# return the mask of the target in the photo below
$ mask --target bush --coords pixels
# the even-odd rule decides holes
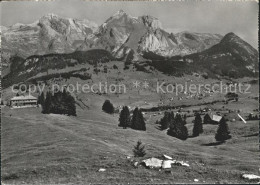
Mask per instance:
[[[204,79],[208,79],[208,74],[207,73],[203,73],[202,76]]]
[[[225,96],[226,99],[227,97],[227,100],[234,100],[238,101],[238,94],[230,92],[228,92]]]
[[[135,62],[134,67],[135,67],[137,71],[148,72],[144,65],[136,63]]]
[[[114,63],[113,68],[114,69],[118,69],[118,68]]]
[[[124,70],[128,70],[129,68],[128,64],[127,66],[126,64],[124,67]]]
[[[142,144],[142,142],[140,141],[138,141],[136,146],[134,146],[133,152],[135,157],[142,157],[146,155],[145,149],[144,151],[145,146],[141,146]]]
[[[106,100],[103,105],[102,108],[103,111],[107,113],[112,114],[114,113],[114,107],[112,103],[108,100]]]

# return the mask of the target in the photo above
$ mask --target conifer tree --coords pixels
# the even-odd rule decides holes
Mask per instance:
[[[138,141],[136,146],[134,147],[133,152],[135,157],[142,157],[146,155],[145,149],[144,151],[145,146],[142,146],[142,142],[140,141]]]
[[[38,97],[37,104],[39,104],[43,106],[45,99],[44,93],[42,92]]]
[[[251,113],[250,113],[248,117],[248,120],[253,120],[253,117]]]
[[[173,112],[169,112],[165,111],[164,113],[164,117],[159,121],[161,131],[162,130],[168,129],[170,124],[173,122],[174,118],[174,114]]]
[[[203,133],[203,129],[202,120],[200,114],[196,114],[194,122],[193,132],[193,136],[195,137],[200,135],[199,134]]]
[[[187,124],[186,119],[187,119],[187,115],[185,113],[183,116],[183,124],[186,125]]]
[[[220,120],[216,135],[215,136],[216,141],[220,141],[222,142],[226,140],[231,138],[231,137],[228,126],[224,117]]]
[[[47,114],[51,113],[52,105],[52,96],[51,92],[48,91],[46,94],[46,97],[42,112],[42,113]]]
[[[183,119],[180,114],[177,114],[174,119],[174,120],[170,125],[169,129],[167,130],[167,134],[171,136],[175,137],[182,140],[186,140],[188,137],[188,131],[186,127],[183,123]]]
[[[204,117],[203,122],[203,124],[210,124],[212,120],[211,119],[209,115],[207,113]]]
[[[131,120],[132,124],[131,124],[133,129],[139,130],[143,130],[145,131],[146,129],[145,122],[141,111],[137,108],[135,108],[135,110],[133,111],[132,122]]]
[[[124,129],[128,127],[129,125],[130,127],[130,114],[129,110],[127,106],[124,106],[121,112],[120,111],[119,124],[118,126],[125,128]]]
[[[74,98],[75,97],[71,96],[68,92],[66,96],[65,102],[67,102],[67,108],[68,106],[67,110],[68,110],[67,114],[68,116],[73,115],[71,116],[76,116],[76,105],[75,105],[76,103]]]

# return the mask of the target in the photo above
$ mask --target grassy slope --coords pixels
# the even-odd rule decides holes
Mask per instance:
[[[202,145],[214,142],[214,133],[218,126],[210,125],[204,126],[204,134],[196,138],[190,138],[186,141],[182,141],[166,135],[164,131],[159,131],[153,121],[148,121],[146,132],[137,131],[129,129],[125,130],[117,127],[118,119],[116,115],[112,116],[104,113],[98,110],[80,111],[78,117],[71,117],[56,115],[44,115],[40,113],[40,109],[20,110],[10,110],[6,107],[3,114],[2,137],[2,174],[3,182],[10,183],[18,183],[22,182],[29,183],[84,183],[88,182],[105,183],[109,182],[112,183],[126,182],[137,183],[153,183],[158,182],[173,183],[190,182],[197,178],[208,183],[225,182],[245,182],[239,177],[243,173],[257,173],[258,163],[258,136],[247,136],[255,133],[258,129],[258,121],[251,121],[246,125],[240,122],[230,123],[233,138],[224,144],[215,146],[204,146]],[[176,159],[189,161],[191,168],[179,167],[173,167],[171,174],[156,170],[149,170],[142,167],[135,169],[129,159],[125,157],[131,155],[133,146],[139,138],[146,146],[147,154],[144,158],[151,156],[160,156],[165,153],[172,156]],[[192,130],[192,124],[188,122],[189,133],[191,134]],[[100,168],[106,168],[107,172],[96,172]]]

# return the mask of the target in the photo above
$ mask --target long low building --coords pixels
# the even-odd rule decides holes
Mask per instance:
[[[11,108],[22,108],[31,107],[35,107],[39,106],[37,104],[37,98],[31,95],[23,96],[22,94],[21,96],[17,96],[13,97],[10,101],[10,104]]]

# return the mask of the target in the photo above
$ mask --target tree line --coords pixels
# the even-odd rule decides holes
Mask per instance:
[[[157,122],[162,130],[168,129],[167,134],[177,138],[179,139],[186,140],[188,137],[188,131],[185,125],[186,123],[186,115],[181,116],[180,114],[176,114],[174,117],[174,113],[172,111],[170,112],[166,112],[165,111],[164,116],[161,120]],[[220,120],[218,128],[216,133],[215,136],[216,141],[218,141],[222,142],[226,140],[231,138],[231,137],[228,125],[225,118],[223,116],[221,120]],[[197,113],[195,116],[194,124],[192,134],[193,137],[196,137],[203,133],[203,125],[201,116]],[[211,123],[211,119],[207,113],[204,117],[204,124],[208,124]]]

